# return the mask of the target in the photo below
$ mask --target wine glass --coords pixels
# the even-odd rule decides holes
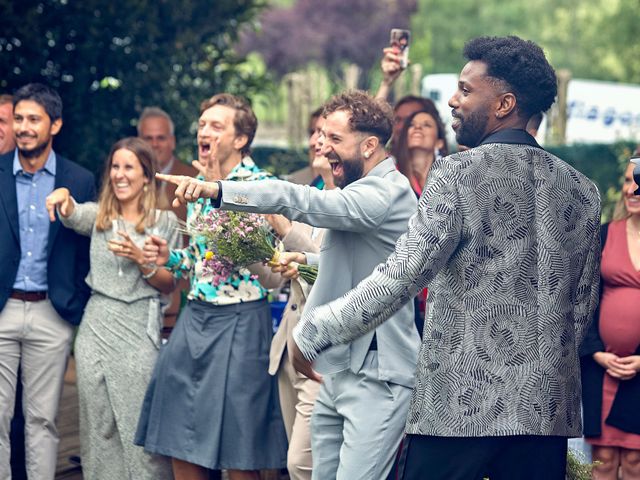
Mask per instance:
[[[147,235],[151,236],[151,235],[159,237],[164,238],[166,237],[168,232],[166,231],[168,224],[168,214],[167,210],[156,210],[155,218],[155,222],[149,227],[146,230]],[[145,265],[146,268],[152,269],[156,267],[155,263],[151,262]]]

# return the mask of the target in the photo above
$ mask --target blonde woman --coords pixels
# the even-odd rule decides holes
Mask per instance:
[[[133,439],[146,388],[156,359],[160,341],[161,316],[160,295],[170,293],[174,286],[173,277],[167,270],[145,263],[141,248],[148,233],[160,234],[174,244],[178,235],[176,218],[173,213],[156,210],[157,203],[153,152],[144,141],[136,138],[126,138],[117,142],[112,148],[105,166],[98,203],[77,204],[65,188],[55,190],[47,198],[47,209],[53,222],[56,209],[63,224],[81,234],[91,237],[90,270],[86,281],[93,291],[76,338],[75,350],[80,408],[80,435],[84,480],[114,479],[159,480],[172,478],[171,467],[167,459],[145,453],[142,448],[133,445]]]

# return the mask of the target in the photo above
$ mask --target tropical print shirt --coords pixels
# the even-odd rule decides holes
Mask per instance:
[[[212,284],[213,279],[203,275],[202,268],[205,253],[207,249],[204,240],[191,238],[187,247],[182,249],[171,250],[168,262],[166,266],[176,278],[185,278],[190,276],[190,290],[187,297],[191,300],[201,300],[217,305],[226,305],[259,300],[267,297],[268,292],[250,272],[245,268],[235,270],[226,280],[216,285]],[[270,173],[259,168],[250,157],[246,157],[227,175],[226,180],[243,181],[252,181],[274,178]],[[214,208],[209,199],[199,199],[195,202],[187,204],[187,223],[202,212],[206,213]]]

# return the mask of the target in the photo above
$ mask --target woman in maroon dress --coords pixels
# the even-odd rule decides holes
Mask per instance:
[[[629,164],[625,174],[621,200],[616,209],[613,222],[603,226],[601,275],[602,279],[599,310],[581,349],[582,363],[584,420],[586,440],[592,445],[594,462],[600,462],[594,469],[594,479],[617,479],[620,470],[624,479],[640,479],[640,374],[640,260],[640,197],[635,197],[634,192],[638,187],[633,180],[633,164]]]

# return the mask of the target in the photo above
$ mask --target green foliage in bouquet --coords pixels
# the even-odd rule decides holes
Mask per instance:
[[[298,264],[296,267],[301,278],[306,281],[310,285],[315,283],[318,273],[318,267],[315,265]]]

